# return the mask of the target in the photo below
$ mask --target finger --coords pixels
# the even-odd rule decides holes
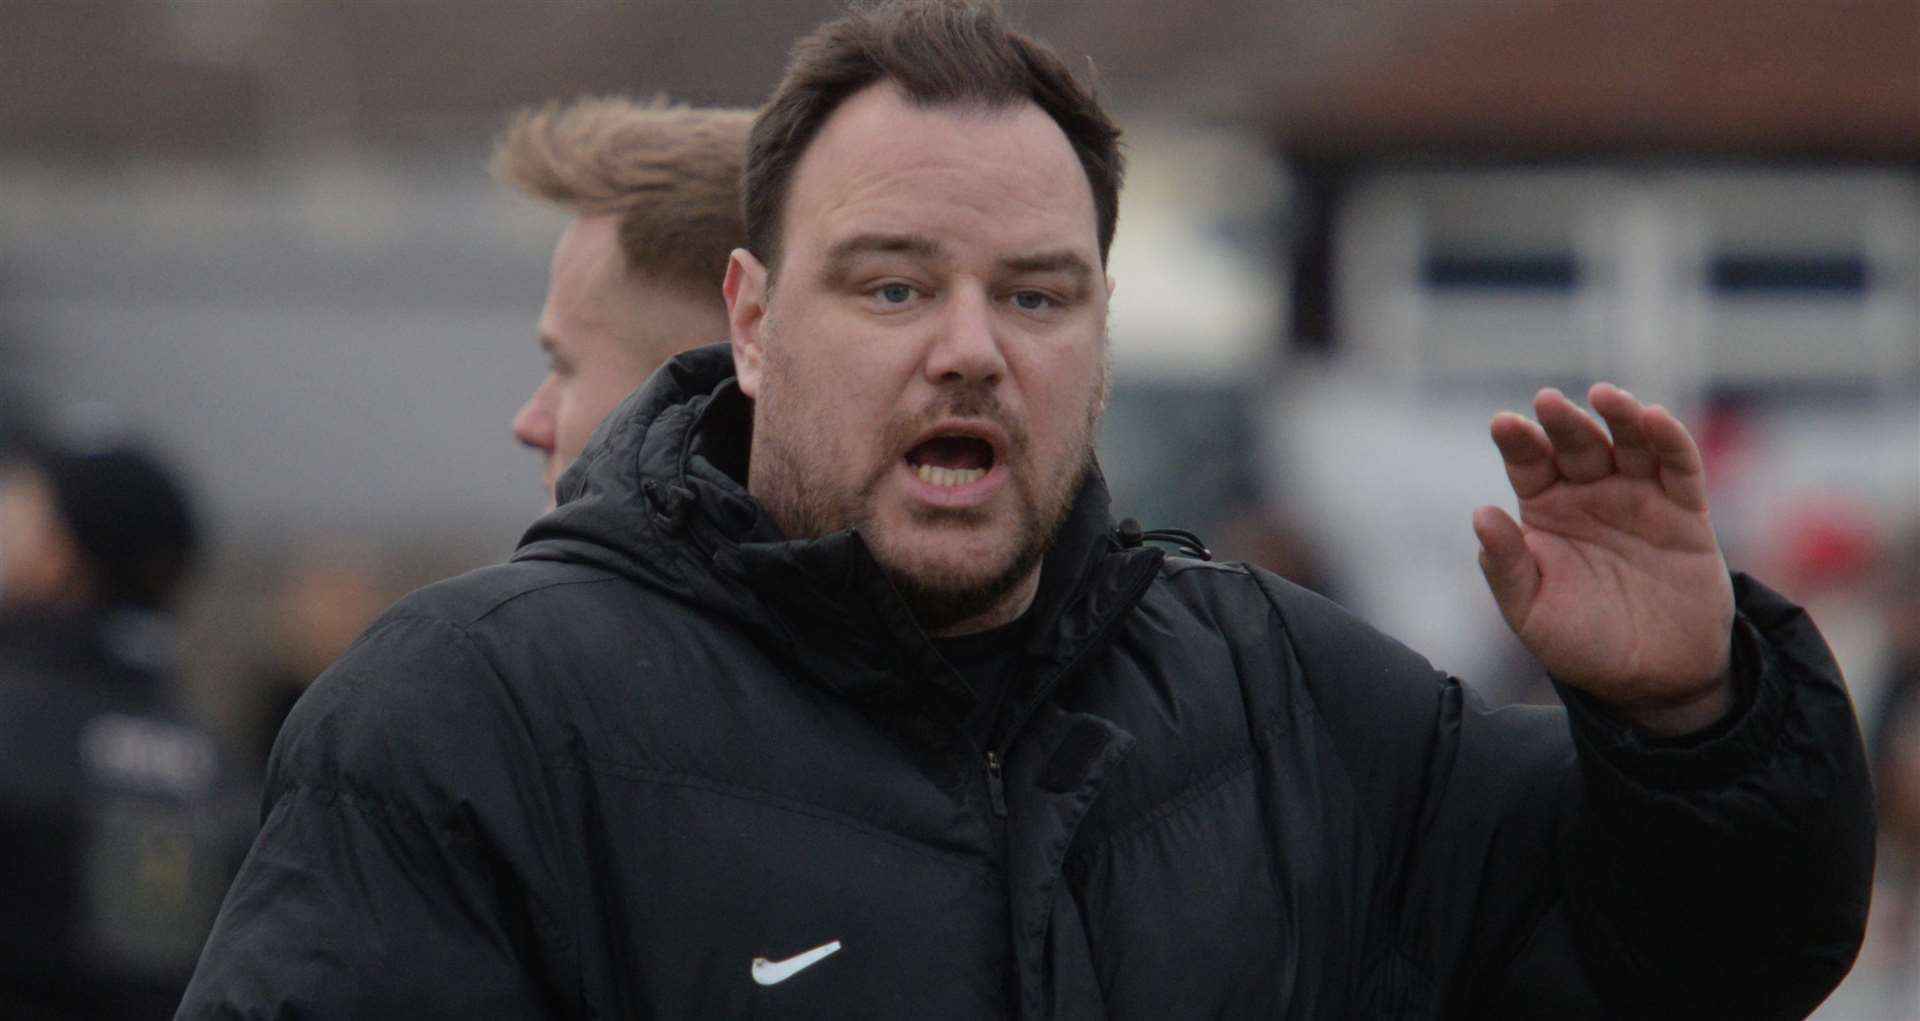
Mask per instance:
[[[1589,392],[1589,402],[1604,420],[1611,435],[1614,467],[1622,474],[1637,478],[1654,478],[1657,472],[1659,458],[1650,447],[1640,423],[1645,414],[1645,408],[1626,391],[1607,383],[1598,383]]]
[[[1497,507],[1483,506],[1475,510],[1472,519],[1473,527],[1480,544],[1479,563],[1494,598],[1509,626],[1518,631],[1530,611],[1539,582],[1538,566],[1526,544],[1523,532],[1511,516]]]
[[[1555,389],[1541,390],[1535,399],[1535,413],[1552,444],[1554,459],[1561,475],[1571,481],[1579,483],[1595,481],[1613,472],[1611,447],[1605,432],[1597,421]]]
[[[1688,431],[1673,415],[1662,406],[1655,405],[1648,408],[1640,423],[1649,445],[1659,460],[1658,478],[1665,493],[1677,503],[1691,510],[1703,511],[1708,507],[1704,464],[1698,448]]]
[[[1501,412],[1491,422],[1490,433],[1501,454],[1510,484],[1516,495],[1522,499],[1531,498],[1559,481],[1561,476],[1552,456],[1552,446],[1546,434],[1537,423],[1513,412]]]

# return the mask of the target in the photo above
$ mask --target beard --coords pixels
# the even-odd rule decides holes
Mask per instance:
[[[989,612],[1027,579],[1053,546],[1094,463],[1093,442],[1110,384],[1104,340],[1098,385],[1058,470],[1041,472],[1033,463],[1029,433],[1001,403],[991,384],[953,383],[924,409],[898,415],[884,425],[877,449],[887,455],[851,487],[837,487],[827,467],[849,462],[846,446],[803,407],[807,382],[797,377],[792,362],[770,331],[766,334],[763,385],[755,406],[749,477],[751,492],[790,539],[809,539],[852,528],[862,536],[880,569],[926,631],[936,633]],[[910,536],[898,536],[877,516],[877,493],[913,441],[937,421],[957,417],[991,421],[1008,436],[1007,463],[1014,521],[1010,539],[1001,550],[985,548],[960,563],[943,563],[921,555]],[[912,524],[924,529],[980,530],[980,547],[998,546],[998,537],[988,532],[996,512],[986,508],[948,509],[919,506],[910,510]]]
[[[1093,466],[1092,449],[1088,443],[1075,468],[1043,482],[1039,499],[1022,499],[1013,543],[998,572],[983,575],[980,569],[968,571],[931,565],[915,570],[884,554],[886,540],[877,534],[872,545],[880,568],[926,630],[933,634],[989,612],[1025,580],[1051,550],[1072,508],[1073,500]],[[986,519],[982,511],[921,511],[915,516],[930,522],[940,518],[964,526],[969,518]]]

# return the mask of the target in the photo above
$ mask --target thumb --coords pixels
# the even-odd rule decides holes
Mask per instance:
[[[1538,588],[1539,570],[1518,524],[1502,508],[1483,506],[1474,511],[1472,525],[1480,544],[1479,563],[1494,598],[1509,626],[1518,632],[1528,613]]]

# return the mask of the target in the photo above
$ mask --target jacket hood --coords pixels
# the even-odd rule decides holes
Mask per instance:
[[[969,706],[973,697],[935,649],[854,528],[802,540],[786,538],[743,485],[752,428],[751,401],[738,391],[728,344],[717,344],[685,352],[662,367],[599,426],[579,460],[558,480],[558,506],[528,528],[513,559],[583,563],[609,570],[751,627],[823,683],[852,698],[883,700],[924,697],[930,688]],[[1043,566],[1025,654],[1040,668],[1074,663],[1138,598],[1164,555],[1158,549],[1122,545],[1108,520],[1109,496],[1097,467],[1090,472]]]

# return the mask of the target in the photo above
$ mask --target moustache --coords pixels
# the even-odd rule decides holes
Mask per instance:
[[[991,423],[1005,436],[1007,448],[996,452],[996,460],[1006,462],[1011,467],[1023,458],[1029,442],[1029,435],[1024,423],[1003,404],[990,384],[966,383],[944,388],[926,407],[891,420],[883,432],[883,449],[893,452],[894,456],[876,466],[866,488],[876,486],[884,475],[891,470],[895,459],[901,457],[939,421],[955,419],[967,419]]]
[[[989,422],[1005,435],[1008,449],[996,453],[1009,462],[1024,453],[1029,438],[1025,424],[1006,408],[990,384],[955,384],[944,390],[926,407],[908,417],[892,423],[887,433],[890,447],[902,453],[938,421],[955,419]]]

